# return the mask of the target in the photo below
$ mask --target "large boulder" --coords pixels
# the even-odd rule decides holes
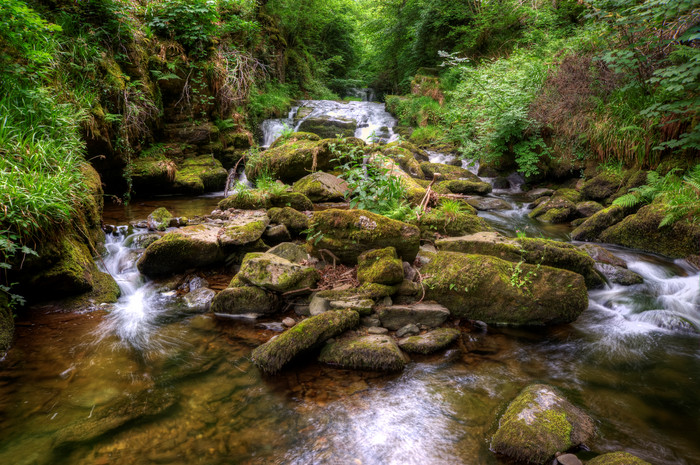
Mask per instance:
[[[621,451],[600,455],[586,462],[586,465],[651,465],[651,464],[629,453]]]
[[[300,140],[289,142],[261,153],[259,157],[248,161],[246,165],[246,173],[249,179],[254,180],[264,172],[275,178],[287,183],[292,183],[317,170],[329,171],[343,163],[342,158],[339,154],[346,153],[351,149],[360,150],[364,149],[365,144],[362,140],[353,138],[342,140],[335,140],[329,139],[317,141],[307,140]]]
[[[619,223],[607,229],[600,234],[599,240],[603,242],[621,245],[626,247],[635,248],[668,256],[674,258],[683,258],[688,256],[700,254],[700,226],[690,224],[682,219],[670,225],[659,227],[667,212],[662,204],[652,204],[641,208],[637,213],[627,217]]]
[[[291,207],[283,206],[285,207],[273,207],[268,210],[268,215],[272,222],[286,226],[289,232],[294,235],[297,235],[309,228],[309,218],[302,212]]]
[[[401,169],[407,173],[412,177],[417,178],[424,178],[424,174],[422,170],[419,162],[412,151],[404,147],[399,146],[392,143],[384,147],[382,152],[386,156],[390,158],[399,165]]]
[[[150,245],[148,247],[137,263],[137,267],[142,274],[149,276],[155,276],[181,272],[191,268],[197,268],[210,267],[223,261],[224,255],[219,245],[218,237],[220,225],[200,224],[181,228],[167,234]]]
[[[402,352],[392,338],[386,335],[368,335],[366,336],[350,336],[328,343],[323,349],[319,357],[320,362],[344,368],[379,371],[399,371],[403,369],[409,358]]]
[[[388,285],[400,284],[404,278],[403,262],[398,258],[394,247],[388,247],[383,249],[378,249],[365,252],[358,257],[357,279],[361,283],[374,283]]]
[[[622,176],[616,173],[606,171],[583,183],[581,191],[582,195],[587,199],[597,201],[601,201],[610,197],[618,191],[624,184]]]
[[[287,143],[291,143],[302,140],[319,141],[321,138],[316,134],[311,133],[307,132],[295,132],[287,136],[281,136],[276,139],[269,147],[269,149],[278,147]]]
[[[447,180],[439,183],[439,186],[454,194],[473,195],[479,195],[483,196],[491,193],[492,189],[491,184],[482,181],[464,180]]]
[[[244,284],[240,279],[234,278],[230,286],[217,294],[212,301],[211,308],[212,312],[218,315],[230,315],[267,314],[276,312],[279,308],[279,299],[275,294],[258,287]]]
[[[594,214],[572,231],[571,236],[573,240],[582,241],[597,241],[601,233],[610,227],[622,221],[625,216],[625,210],[619,206],[611,206]]]
[[[242,246],[258,241],[262,236],[266,229],[270,221],[265,211],[255,210],[240,211],[224,224],[218,233],[218,243],[224,253],[231,253],[237,250]]]
[[[508,210],[514,209],[509,203],[504,200],[500,198],[490,197],[485,197],[475,196],[466,199],[466,202],[471,206],[480,211]]]
[[[436,241],[436,247],[440,250],[465,253],[495,256],[502,259],[514,262],[522,261],[534,265],[543,265],[568,270],[581,274],[586,281],[587,287],[592,288],[604,285],[604,280],[596,270],[594,260],[583,250],[571,244],[546,239],[526,238],[511,239],[494,232],[484,232],[466,236],[453,238],[447,238]]]
[[[316,134],[323,139],[327,139],[339,137],[350,137],[354,136],[358,123],[353,119],[338,117],[333,117],[325,115],[314,117],[307,117],[299,126],[299,131]]]
[[[210,155],[204,155],[194,158],[188,158],[179,164],[173,183],[174,191],[191,194],[199,194],[207,192],[223,190],[228,176],[228,172],[223,167],[220,161],[214,158]]]
[[[331,312],[326,312],[302,321],[275,338],[258,347],[252,352],[251,359],[255,365],[265,372],[272,373],[279,371],[283,366],[299,354],[318,346],[327,340],[359,325],[359,314],[352,310],[339,310]]]
[[[313,287],[320,277],[316,269],[298,264],[276,255],[268,253],[249,253],[243,260],[240,271],[237,276],[244,283],[281,293]]]
[[[399,347],[403,350],[410,353],[429,354],[444,349],[456,341],[462,333],[456,328],[438,328],[421,335],[411,336],[398,340]]]
[[[424,238],[430,238],[436,233],[445,236],[461,236],[486,231],[492,231],[492,228],[488,225],[484,219],[479,217],[468,210],[464,210],[453,212],[447,212],[440,209],[433,209],[420,217],[419,226]]]
[[[558,189],[551,198],[540,203],[529,213],[529,217],[544,222],[557,224],[569,221],[574,217],[576,210],[576,204],[580,199],[580,194],[572,189]]]
[[[585,443],[592,439],[594,432],[594,422],[587,414],[570,403],[554,389],[546,385],[529,385],[510,404],[500,420],[498,429],[491,440],[491,450],[519,461],[540,464],[552,459],[555,454]]]
[[[325,172],[319,171],[306,176],[293,184],[293,189],[309,198],[313,202],[325,202],[340,201],[344,200],[349,191],[349,187],[346,181]]]
[[[378,316],[383,327],[392,330],[397,330],[409,324],[421,325],[432,328],[439,326],[450,316],[450,311],[442,305],[431,302],[426,302],[407,305],[396,305],[381,307],[378,311]]]
[[[426,290],[426,298],[434,300],[447,307],[454,316],[478,320],[493,324],[532,325],[567,323],[574,321],[588,306],[588,296],[584,278],[579,274],[546,266],[509,262],[492,256],[474,255],[442,251],[432,255],[430,261],[421,270]]]
[[[331,209],[314,213],[310,225],[309,243],[312,248],[317,251],[324,249],[329,251],[339,258],[342,263],[352,265],[356,264],[358,256],[365,250],[385,248],[391,246],[395,247],[398,255],[405,261],[412,262],[418,252],[420,241],[420,233],[417,227],[370,212],[362,210],[350,210]]]
[[[170,223],[174,216],[164,207],[160,207],[153,211],[147,218],[148,226],[150,230],[165,231],[169,227]]]

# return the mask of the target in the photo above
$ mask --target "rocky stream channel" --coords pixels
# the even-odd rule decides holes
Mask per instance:
[[[360,270],[374,291],[350,298],[347,290],[309,302],[308,293],[295,294],[258,269],[275,265],[299,274],[295,288],[313,287],[313,261],[303,247],[276,246],[283,259],[271,258],[257,240],[287,244],[294,227],[286,219],[287,234],[270,233],[269,218],[258,210],[227,212],[220,204],[223,192],[193,198],[167,197],[104,210],[105,223],[115,225],[108,233],[102,265],[119,283],[122,294],[117,304],[89,306],[77,310],[50,304],[37,307],[26,320],[17,322],[16,344],[0,364],[0,464],[140,464],[163,463],[212,464],[516,464],[497,443],[500,424],[517,412],[516,396],[567,400],[587,416],[572,427],[592,430],[573,451],[584,463],[608,452],[625,451],[653,464],[700,464],[700,333],[700,272],[687,262],[604,243],[588,251],[600,260],[595,270],[616,270],[618,284],[603,281],[600,273],[585,275],[548,267],[540,255],[519,274],[514,261],[510,266],[513,288],[541,283],[545,292],[538,299],[566,309],[579,304],[557,286],[583,289],[589,304],[571,323],[539,326],[505,326],[460,318],[459,304],[445,299],[430,318],[391,315],[389,310],[419,300],[420,284],[394,286],[413,272],[393,253],[424,263],[423,274],[450,274],[448,265],[441,269],[441,257],[474,244],[505,244],[507,250],[525,254],[526,242],[517,242],[517,231],[567,247],[573,227],[530,219],[532,193],[522,191],[518,175],[502,180],[476,177],[477,167],[465,163],[474,183],[491,183],[490,193],[472,199],[489,230],[468,240],[440,239],[436,248],[407,251],[408,240],[394,239],[369,248],[382,250],[359,260],[399,262],[400,280],[379,284],[372,272]],[[285,119],[264,122],[262,146],[271,146],[285,127],[300,131],[318,119],[338,122],[326,137],[341,133],[367,141],[393,142],[395,121],[379,103],[303,102]],[[353,349],[339,330],[321,340],[336,340],[322,351],[288,361],[257,348],[277,336],[277,342],[309,318],[308,313],[348,319],[333,324],[355,329],[354,337],[384,339],[396,357],[374,367],[388,371],[353,370],[344,365],[375,363],[375,359],[346,362],[336,352]],[[220,249],[200,248],[198,258],[216,266],[192,271],[186,246],[174,258],[158,250],[158,244],[181,241],[177,227],[168,227],[166,238],[148,229],[147,216],[158,207],[165,207],[176,217],[190,217],[190,228],[213,229]],[[427,355],[411,349],[395,331],[406,337],[434,326],[443,327],[451,344]],[[249,254],[235,280],[218,249],[237,250],[254,222],[262,222],[255,240],[247,239]],[[455,282],[427,292],[448,294],[470,266],[486,270],[500,265],[491,259],[456,270]],[[429,162],[454,167],[454,155],[428,152]],[[482,297],[484,309],[503,300],[502,290],[492,289]],[[334,203],[315,207],[329,216],[345,214]],[[564,323],[567,316],[527,315],[537,321]],[[339,301],[349,309],[324,311]],[[332,240],[321,236],[322,246],[332,250]],[[341,249],[334,249],[337,260],[346,261]],[[410,358],[393,341],[402,340]],[[231,302],[249,311],[231,311]],[[467,293],[473,282],[459,281]],[[644,463],[624,460],[598,463]]]

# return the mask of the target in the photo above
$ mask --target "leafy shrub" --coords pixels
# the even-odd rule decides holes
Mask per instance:
[[[148,26],[158,35],[175,40],[183,44],[188,50],[201,52],[210,44],[212,35],[216,32],[216,23],[219,19],[215,0],[166,0],[161,3],[151,3],[147,8],[146,17]]]
[[[429,125],[425,127],[420,127],[416,129],[412,132],[410,137],[410,141],[418,145],[428,145],[435,142],[443,139],[444,133],[442,129],[438,126]]]
[[[268,83],[263,92],[252,88],[247,106],[249,115],[251,119],[250,124],[253,126],[265,119],[276,117],[282,117],[288,110],[292,101],[291,96],[292,90],[289,85],[274,83]]]

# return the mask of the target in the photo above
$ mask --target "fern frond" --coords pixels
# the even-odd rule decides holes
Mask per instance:
[[[632,192],[622,196],[618,198],[613,201],[613,205],[618,206],[625,208],[630,208],[635,206],[642,202],[643,198],[638,192]]]

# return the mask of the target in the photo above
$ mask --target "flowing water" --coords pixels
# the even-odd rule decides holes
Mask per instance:
[[[394,375],[333,369],[310,360],[300,361],[273,377],[262,376],[247,358],[253,348],[280,332],[282,315],[269,319],[218,320],[189,308],[171,283],[145,280],[135,268],[142,230],[125,226],[129,221],[141,219],[164,202],[189,216],[205,213],[217,201],[216,196],[193,199],[158,199],[130,209],[111,207],[105,215],[121,226],[107,237],[105,267],[117,280],[124,295],[111,307],[89,307],[78,311],[54,305],[39,306],[18,320],[16,344],[0,364],[0,463],[13,464],[414,464],[507,464],[489,451],[489,440],[507,403],[527,384],[541,381],[555,386],[596,418],[599,434],[591,446],[597,453],[625,449],[655,464],[700,464],[700,335],[700,274],[685,263],[621,248],[609,248],[645,279],[643,284],[629,287],[615,286],[590,292],[590,308],[572,325],[536,329],[490,328],[486,331],[463,324],[461,341],[445,353],[414,358],[403,373]],[[546,227],[528,219],[524,201],[517,187],[493,193],[512,206],[507,210],[479,213],[496,228],[512,236],[517,228],[531,235],[567,239],[567,226]]]

